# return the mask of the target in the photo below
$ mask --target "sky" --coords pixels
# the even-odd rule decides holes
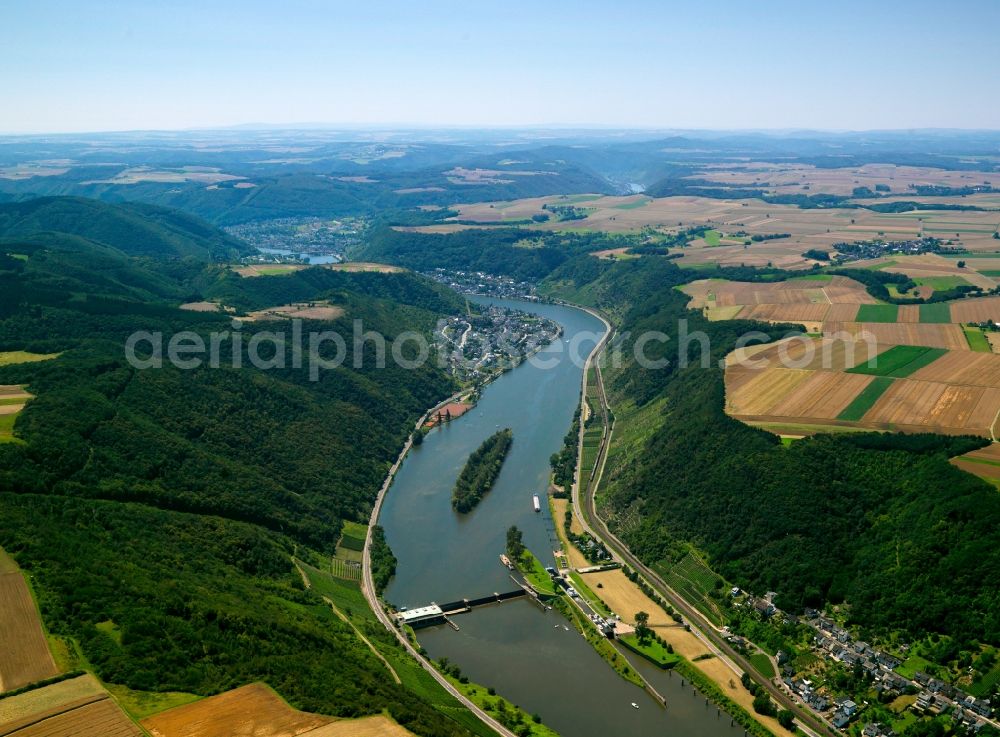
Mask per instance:
[[[288,0],[0,0],[0,133],[22,133],[204,128],[254,123],[451,127],[559,126],[580,127],[851,130],[921,128],[1000,129],[1000,0],[873,0],[824,3],[779,0],[674,2],[661,0],[495,2],[427,0],[416,2]]]

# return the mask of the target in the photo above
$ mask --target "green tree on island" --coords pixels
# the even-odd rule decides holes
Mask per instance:
[[[507,541],[506,550],[511,559],[516,561],[521,559],[525,551],[522,533],[516,526],[511,526],[507,532]]]

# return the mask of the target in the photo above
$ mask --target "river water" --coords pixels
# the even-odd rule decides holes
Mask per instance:
[[[578,308],[476,297],[481,304],[499,304],[539,314],[563,325],[563,339],[487,386],[474,410],[430,433],[421,446],[414,447],[404,461],[384,501],[379,521],[398,561],[396,574],[384,595],[394,605],[411,607],[483,596],[516,588],[500,561],[508,527],[516,524],[523,532],[525,544],[547,565],[552,565],[557,539],[545,497],[550,472],[549,456],[560,449],[579,401],[583,360],[603,334],[603,323]],[[418,639],[433,658],[447,657],[474,681],[492,688],[567,737],[624,737],[646,735],[676,735],[686,737],[730,737],[744,733],[678,676],[663,672],[639,658],[630,659],[668,701],[665,710],[643,690],[621,679],[557,611],[544,612],[534,603],[520,599],[453,617],[460,631],[443,626],[417,630]],[[494,488],[471,513],[462,516],[451,509],[451,489],[468,456],[490,435],[504,426],[513,429],[514,442]],[[542,499],[542,512],[533,511],[532,494]]]

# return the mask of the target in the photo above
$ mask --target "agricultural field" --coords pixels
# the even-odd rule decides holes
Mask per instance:
[[[336,271],[353,272],[400,273],[406,270],[401,267],[389,264],[366,262],[344,262],[325,265],[323,267]]]
[[[744,283],[721,280],[699,280],[686,285],[683,290],[693,298],[689,306],[693,309],[702,309],[710,320],[735,319],[752,319],[774,323],[795,323],[804,325],[809,332],[821,332],[825,323],[854,321],[862,308],[881,308],[860,283],[848,278],[836,276],[823,279],[805,278],[773,283]]]
[[[142,725],[155,737],[213,737],[224,734],[243,735],[267,735],[275,737],[292,737],[303,734],[320,735],[316,730],[334,722],[331,718],[297,711],[288,706],[280,697],[263,684],[251,684],[228,692],[169,710],[143,720]]]
[[[234,269],[236,273],[245,278],[250,278],[264,276],[269,276],[286,275],[307,268],[305,265],[297,264],[255,264]]]
[[[336,271],[341,271],[354,273],[363,272],[390,273],[399,273],[405,271],[402,267],[386,264],[367,262],[345,262],[313,266],[302,264],[255,264],[235,267],[234,271],[241,276],[249,278],[264,276],[272,276],[287,275],[308,268],[324,268]]]
[[[4,366],[14,364],[34,362],[49,360],[58,357],[59,353],[46,354],[42,354],[25,351],[5,351],[0,353],[0,366]]]
[[[682,289],[692,298],[688,307],[701,310],[710,319],[754,319],[774,323],[798,323],[811,335],[733,352],[726,360],[727,410],[732,416],[774,431],[799,435],[821,430],[858,428],[979,434],[991,438],[1000,403],[1000,355],[994,354],[994,344],[1000,345],[1000,337],[969,322],[1000,321],[1000,296],[915,305],[879,304],[856,280],[821,275],[775,283],[743,283],[712,279],[691,282]]]
[[[951,459],[951,463],[1000,487],[1000,444],[995,443],[955,458]]]
[[[755,351],[750,360],[731,361],[726,370],[726,410],[731,416],[772,429],[776,424],[816,426],[834,430],[841,426],[918,432],[971,433],[990,437],[1000,406],[1000,354],[908,345],[879,345],[879,352],[872,356],[864,343],[843,342],[827,337],[790,340]]]
[[[12,570],[12,561],[4,555],[1,569],[9,572],[0,573],[0,653],[4,654],[0,662],[0,692],[11,691],[56,675],[58,670],[49,650],[38,611],[24,576],[18,570]]]
[[[894,213],[839,207],[801,209],[793,205],[770,204],[758,199],[737,199],[727,200],[686,195],[656,198],[644,195],[588,197],[586,218],[572,220],[523,223],[535,216],[545,215],[549,207],[571,204],[568,197],[556,195],[507,201],[451,205],[458,214],[445,222],[422,226],[400,226],[398,230],[439,233],[475,228],[511,225],[539,230],[590,231],[610,233],[636,233],[642,230],[673,234],[686,227],[709,226],[709,234],[679,251],[679,265],[695,267],[720,263],[724,265],[773,266],[791,269],[808,269],[816,262],[801,255],[809,249],[831,250],[835,243],[884,238],[894,241],[932,235],[975,253],[998,251],[998,243],[992,237],[1000,222],[995,195],[971,195],[961,198],[921,197],[911,192],[900,197],[882,197],[878,202],[915,201],[938,205],[949,203],[981,206],[984,210],[966,211],[933,209]],[[962,181],[967,186],[966,176],[996,178],[996,173],[921,170],[922,184]],[[833,194],[849,194],[865,177],[845,173],[852,170],[810,170],[797,176],[851,177],[847,193],[839,184]],[[809,179],[800,179],[792,189],[774,187],[775,194],[813,194],[826,190],[813,188],[805,191]],[[745,233],[749,236],[788,233],[788,238],[746,243],[745,238],[734,234]],[[932,268],[923,276],[947,276],[950,272],[937,273]],[[902,183],[892,184],[894,193]]]
[[[841,412],[836,415],[836,419],[852,422],[860,421],[892,384],[892,380],[884,377],[880,377],[871,381]]]
[[[0,734],[16,737],[138,737],[143,733],[125,714],[93,676],[84,675],[0,700]]]
[[[896,345],[881,353],[864,363],[847,370],[853,373],[859,373],[877,376],[889,376],[898,378],[907,376],[935,361],[947,352],[942,349],[928,348],[920,346]]]
[[[252,312],[242,319],[248,321],[260,321],[290,319],[305,319],[329,321],[336,319],[344,315],[344,308],[325,302],[310,302],[306,303],[296,303],[278,306]]]
[[[689,178],[707,181],[722,186],[762,186],[768,192],[778,194],[793,194],[804,192],[850,195],[858,186],[874,190],[878,186],[889,188],[889,194],[908,199],[917,198],[911,192],[915,185],[933,185],[959,187],[990,183],[1000,187],[1000,176],[996,172],[951,170],[879,163],[839,168],[820,168],[807,164],[785,164],[753,161],[707,165]]]
[[[17,416],[23,409],[25,405],[33,396],[25,390],[23,386],[17,385],[0,385],[0,443],[7,442],[17,442],[13,433],[14,424]]]
[[[993,350],[990,342],[983,330],[978,327],[973,327],[965,326],[963,331],[968,342],[971,350],[979,352],[991,353]]]
[[[341,538],[336,547],[334,556],[331,560],[331,572],[340,578],[351,580],[360,580],[362,553],[367,533],[367,526],[357,523],[345,520]]]

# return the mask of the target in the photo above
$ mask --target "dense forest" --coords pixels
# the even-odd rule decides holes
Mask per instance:
[[[748,328],[778,336],[784,327],[736,321],[710,322],[686,307],[687,297],[671,288],[693,277],[665,260],[645,259],[605,268],[593,283],[582,277],[576,293],[599,304],[615,304],[621,291],[630,291],[621,327],[635,337],[650,329],[664,332],[672,338],[657,352],[647,345],[649,357],[671,359],[666,369],[643,369],[631,360],[607,374],[613,405],[629,407],[634,416],[618,414],[618,422],[626,423],[641,412],[649,431],[610,458],[602,500],[629,546],[648,563],[673,559],[691,542],[707,553],[713,566],[728,579],[755,592],[778,591],[777,604],[790,610],[849,601],[851,621],[871,630],[950,634],[960,642],[1000,640],[1000,498],[991,486],[949,464],[948,457],[982,445],[982,438],[884,435],[820,435],[783,447],[775,436],[732,419],[725,415],[723,374],[718,362]],[[710,361],[703,369],[695,341],[688,368],[680,369],[675,353],[680,319],[688,320],[687,331],[702,330],[711,338]],[[568,273],[562,272],[557,285],[567,297]]]
[[[36,237],[40,234],[66,233],[115,248],[129,255],[165,257],[173,256],[214,257],[220,259],[250,250],[246,245],[199,219],[178,211],[141,203],[109,204],[77,197],[46,197],[0,205],[0,238]]]
[[[499,474],[513,441],[513,433],[508,427],[495,433],[488,438],[471,454],[456,481],[452,495],[452,506],[457,511],[463,513],[471,511],[492,488]]]
[[[327,300],[345,308],[345,316],[308,327],[351,335],[354,319],[391,339],[406,329],[429,334],[441,315],[464,309],[463,299],[414,274],[342,274],[315,268],[284,276],[243,279],[213,261],[227,237],[200,223],[214,235],[206,240],[190,229],[193,247],[187,256],[169,248],[135,257],[114,245],[124,230],[98,230],[83,220],[87,234],[23,232],[0,243],[0,349],[59,353],[50,361],[0,366],[1,384],[25,384],[35,397],[16,418],[14,442],[0,443],[0,545],[32,574],[45,621],[56,632],[74,639],[102,679],[141,690],[179,690],[206,695],[256,680],[266,681],[298,708],[345,716],[388,712],[419,735],[465,734],[452,718],[379,674],[380,667],[370,652],[316,594],[305,590],[290,556],[308,559],[333,550],[344,519],[366,521],[374,495],[418,416],[454,389],[453,381],[431,360],[419,369],[375,368],[375,349],[369,342],[356,350],[348,338],[346,361],[311,380],[307,366],[297,367],[289,345],[284,368],[254,368],[231,342],[222,345],[220,367],[138,369],[127,363],[122,344],[132,331],[209,333],[235,330],[228,314],[181,311],[176,305],[194,298],[230,299],[241,311],[297,300]],[[176,234],[150,217],[143,224],[166,245]],[[287,329],[287,321],[245,325],[242,331]],[[379,557],[380,570],[391,570],[391,552]],[[244,357],[242,369],[231,363],[236,353]]]
[[[470,229],[442,235],[413,232],[401,232],[389,227],[381,227],[372,232],[364,245],[351,254],[358,259],[390,262],[419,271],[442,268],[454,271],[478,271],[509,276],[519,280],[540,280],[575,255],[631,244],[626,239],[599,233],[560,233],[511,228]]]
[[[441,153],[436,164],[418,164],[411,146],[406,157],[399,157],[399,162],[414,169],[392,168],[388,160],[362,168],[336,156],[317,167],[270,165],[238,160],[241,155],[254,155],[245,148],[225,162],[232,176],[251,179],[253,187],[240,187],[238,179],[223,180],[208,188],[196,180],[165,182],[139,178],[128,182],[116,182],[113,178],[129,169],[119,161],[101,166],[76,166],[63,173],[21,180],[0,180],[0,201],[53,195],[65,200],[69,194],[86,201],[135,202],[137,207],[156,206],[155,210],[181,210],[220,226],[274,218],[299,217],[369,217],[409,211],[421,205],[447,206],[456,202],[472,202],[573,193],[610,191],[607,181],[595,173],[573,163],[549,161],[524,162],[533,175],[463,180],[448,173],[459,160],[470,166],[496,164],[469,157],[468,151]],[[211,158],[203,151],[187,153],[188,160]],[[343,167],[342,176],[330,176],[331,165]],[[270,158],[269,152],[257,151],[261,160]],[[378,171],[374,178],[356,174],[369,174]]]

